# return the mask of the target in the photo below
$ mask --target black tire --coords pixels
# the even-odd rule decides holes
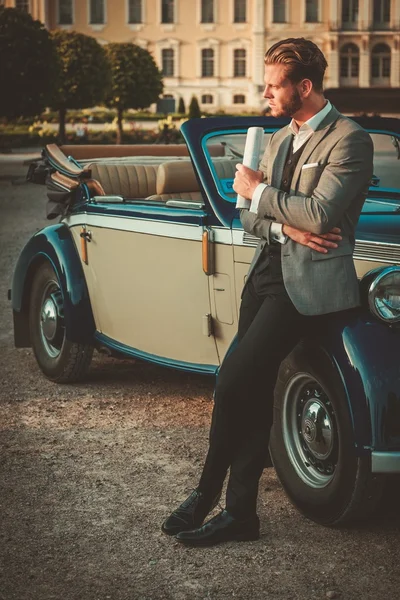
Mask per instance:
[[[321,524],[333,526],[342,525],[367,516],[376,508],[381,496],[384,478],[372,473],[370,455],[357,456],[351,418],[343,384],[337,372],[326,355],[319,349],[307,349],[299,345],[281,366],[275,391],[274,422],[271,433],[270,451],[277,474],[291,502],[307,517]]]
[[[72,342],[66,339],[63,310],[63,298],[58,279],[51,265],[47,262],[40,265],[35,274],[31,290],[29,313],[29,322],[31,343],[38,365],[47,378],[57,383],[70,383],[79,381],[83,379],[91,362],[93,351],[93,346],[86,344],[80,344]]]

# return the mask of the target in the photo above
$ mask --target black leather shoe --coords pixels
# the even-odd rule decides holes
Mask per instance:
[[[223,511],[211,519],[200,528],[189,531],[183,531],[176,536],[177,541],[188,546],[211,546],[222,542],[233,541],[250,541],[259,539],[259,517],[256,515],[244,521],[233,518],[225,509]]]
[[[221,491],[211,500],[202,493],[195,489],[185,501],[166,519],[161,528],[164,533],[172,536],[184,531],[195,529],[201,525],[208,514],[218,503],[221,496]]]

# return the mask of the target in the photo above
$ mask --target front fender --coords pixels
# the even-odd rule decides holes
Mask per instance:
[[[367,310],[362,309],[353,313],[350,317],[339,316],[329,321],[327,331],[319,339],[320,345],[328,354],[339,372],[346,391],[354,426],[355,441],[359,449],[378,451],[400,451],[400,385],[399,368],[400,346],[400,329],[388,325],[373,318]]]
[[[56,224],[45,228],[36,233],[28,242],[21,252],[14,271],[12,286],[12,305],[14,316],[14,329],[15,345],[19,347],[30,346],[29,331],[29,303],[31,287],[37,268],[45,261],[50,262],[53,267],[58,278],[63,297],[66,337],[69,341],[79,343],[92,343],[95,325],[88,292],[80,259],[68,227],[63,224]]]
[[[373,318],[367,309],[357,309],[346,313],[331,314],[324,322],[324,326],[302,342],[302,350],[311,361],[319,360],[335,369],[343,384],[353,425],[354,439],[355,446],[359,454],[368,453],[392,453],[398,456],[396,469],[400,469],[400,370],[399,366],[400,354],[400,328],[392,327]],[[236,336],[226,354],[231,352],[237,344]]]

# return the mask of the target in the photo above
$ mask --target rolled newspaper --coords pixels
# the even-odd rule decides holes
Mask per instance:
[[[250,127],[247,132],[246,140],[243,159],[243,165],[253,170],[258,170],[260,152],[264,134],[264,129],[261,127]],[[251,203],[251,199],[247,199],[239,195],[237,197],[236,208],[250,208]]]

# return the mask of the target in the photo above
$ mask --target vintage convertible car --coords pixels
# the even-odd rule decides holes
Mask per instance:
[[[182,129],[187,145],[163,148],[156,146],[118,151],[81,147],[69,150],[76,158],[68,157],[56,146],[46,147],[43,160],[31,169],[30,179],[48,183],[48,216],[61,216],[60,221],[36,233],[25,246],[17,263],[11,288],[16,347],[32,346],[40,368],[47,377],[56,382],[76,381],[84,376],[95,348],[106,348],[115,353],[189,371],[215,375],[222,360],[235,340],[240,296],[257,239],[242,230],[232,186],[236,163],[242,159],[247,129],[251,126],[264,127],[264,147],[272,132],[288,121],[259,117],[197,119],[185,123]],[[374,175],[358,226],[354,257],[364,305],[349,318],[336,317],[327,323],[326,329],[303,340],[282,364],[275,394],[275,417],[270,447],[273,464],[290,499],[305,515],[323,524],[340,524],[369,513],[378,501],[386,476],[400,471],[400,122],[394,119],[358,120],[369,129],[375,146]],[[320,254],[316,259],[329,260],[330,255]]]

